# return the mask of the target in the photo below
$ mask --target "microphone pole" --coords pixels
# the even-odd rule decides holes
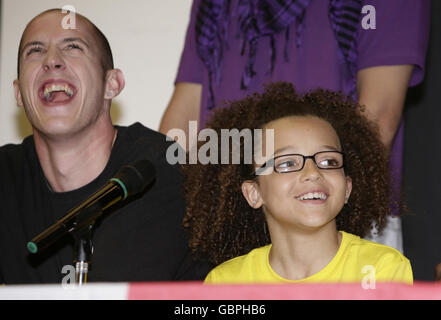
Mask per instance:
[[[89,206],[83,208],[78,211],[75,217],[75,230],[71,232],[74,239],[74,260],[73,260],[75,268],[75,282],[79,287],[87,283],[87,278],[92,257],[93,252],[92,233],[93,227],[97,218],[103,214],[103,210],[109,207],[114,203],[125,197],[118,197],[117,200],[113,200],[111,203],[107,203],[104,207],[101,202],[96,202]],[[96,192],[102,197],[103,194],[109,194],[118,187],[116,184],[115,186]],[[121,181],[118,181],[119,184],[123,185]]]
[[[87,282],[87,277],[89,266],[92,257],[93,249],[91,238],[93,223],[86,228],[80,232],[78,232],[74,235],[75,241],[76,258],[74,259],[75,267],[75,280],[76,284],[80,286]]]
[[[87,217],[93,216],[95,212],[95,214],[99,213],[100,216],[103,210],[101,205],[98,203],[93,206],[83,209],[78,215],[76,219],[78,224],[84,226],[72,233],[75,241],[74,250],[75,257],[73,261],[75,265],[75,283],[80,286],[87,283],[87,277],[89,269],[89,264],[91,263],[93,251],[92,236],[92,231],[95,220],[91,221]],[[81,221],[85,218],[90,221],[89,224],[83,225],[85,223]]]

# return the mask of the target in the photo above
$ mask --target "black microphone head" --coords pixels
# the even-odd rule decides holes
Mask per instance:
[[[152,163],[148,160],[143,159],[131,164],[125,166],[120,169],[113,179],[118,179],[124,186],[126,190],[128,196],[136,194],[142,191],[154,180],[156,173],[155,169]]]

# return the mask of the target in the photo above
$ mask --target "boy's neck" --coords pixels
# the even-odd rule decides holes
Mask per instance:
[[[331,223],[326,226],[317,230],[312,231],[294,232],[288,232],[286,233],[278,231],[271,232],[272,237],[272,246],[269,255],[269,262],[274,271],[280,276],[286,279],[293,280],[299,280],[309,277],[323,269],[335,256],[340,246],[342,238],[342,234],[336,230],[335,223]],[[279,235],[273,238],[273,234]]]

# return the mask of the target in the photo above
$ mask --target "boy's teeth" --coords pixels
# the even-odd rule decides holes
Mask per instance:
[[[310,192],[310,193],[305,194],[300,197],[299,199],[302,200],[308,200],[315,199],[326,200],[327,198],[326,194],[325,194],[321,192],[313,192],[315,193]]]

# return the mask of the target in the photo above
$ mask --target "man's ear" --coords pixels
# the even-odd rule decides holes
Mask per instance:
[[[124,76],[121,70],[119,69],[112,69],[107,71],[106,76],[105,83],[105,87],[104,98],[108,100],[115,98],[123,89],[125,85],[125,81]]]
[[[17,104],[19,107],[23,107],[23,103],[19,86],[19,80],[17,79],[13,81],[13,83],[15,94]]]
[[[263,205],[263,201],[261,197],[260,196],[260,191],[257,182],[251,180],[247,180],[242,183],[241,187],[242,193],[245,198],[250,206],[255,209],[259,208]]]

